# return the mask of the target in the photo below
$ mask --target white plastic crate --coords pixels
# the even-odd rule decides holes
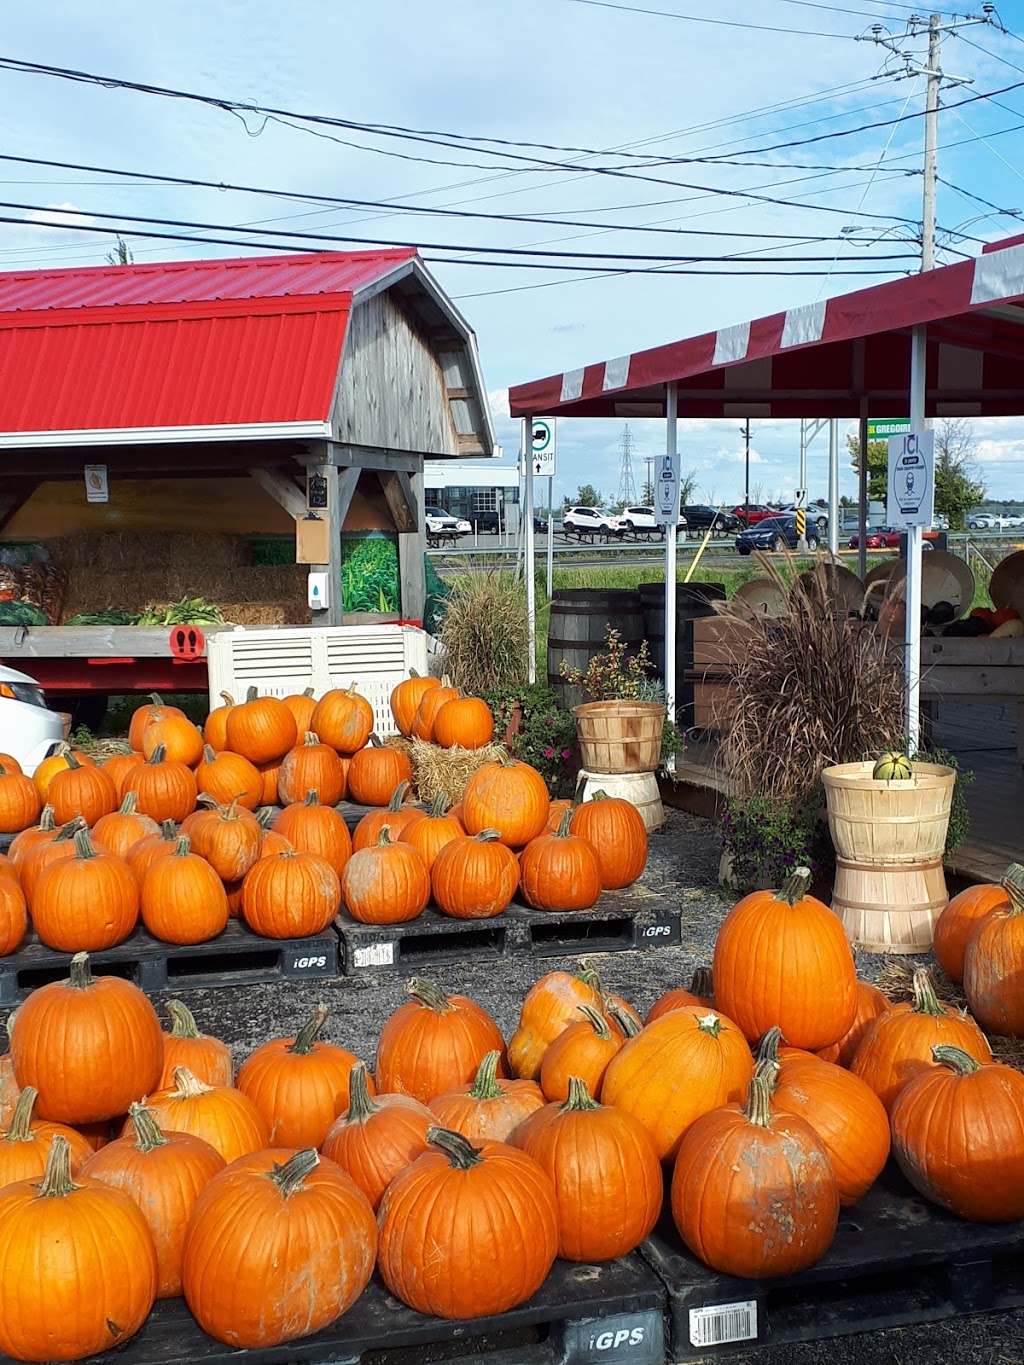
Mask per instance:
[[[373,707],[376,731],[381,737],[397,732],[389,705],[391,690],[414,670],[421,675],[428,673],[427,634],[415,627],[385,624],[368,626],[251,628],[242,627],[208,633],[207,652],[211,708],[221,704],[220,693],[226,691],[242,702],[250,685],[262,693],[277,696],[296,694],[311,686],[316,697],[333,688],[348,688],[353,683]]]

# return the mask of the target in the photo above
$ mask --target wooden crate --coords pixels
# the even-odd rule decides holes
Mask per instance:
[[[726,671],[741,653],[750,629],[748,624],[738,619],[725,616],[711,616],[693,620],[693,668],[686,673],[687,680],[693,683],[694,694],[693,723],[697,729],[721,729],[729,696]]]

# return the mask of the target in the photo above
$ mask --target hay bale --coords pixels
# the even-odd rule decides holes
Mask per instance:
[[[309,619],[305,566],[251,566],[223,569],[196,561],[189,567],[159,570],[148,565],[141,571],[115,571],[87,564],[67,575],[62,620],[80,613],[114,609],[140,613],[153,605],[159,609],[183,598],[202,597],[219,605],[226,622],[243,625],[305,624]]]
[[[52,559],[67,576],[85,569],[114,574],[127,574],[144,565],[146,570],[157,569],[187,574],[196,566],[212,569],[230,570],[246,565],[250,562],[247,537],[201,532],[179,532],[81,531],[51,539],[46,543]]]
[[[456,747],[448,749],[414,738],[410,742],[410,754],[417,793],[422,801],[430,802],[442,791],[454,805],[461,800],[469,778],[486,763],[495,761],[506,752],[501,745],[493,744],[477,750],[467,750]]]

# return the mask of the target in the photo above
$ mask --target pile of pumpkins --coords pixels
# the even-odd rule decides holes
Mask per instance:
[[[371,704],[352,687],[322,696],[250,697],[213,710],[201,732],[179,709],[154,701],[132,714],[128,754],[115,754],[100,765],[65,745],[28,779],[9,756],[0,755],[0,832],[17,833],[0,865],[0,956],[14,951],[25,937],[29,916],[42,943],[64,952],[97,951],[122,943],[140,922],[159,940],[182,945],[209,941],[223,931],[232,915],[266,938],[306,938],[324,931],[344,905],[355,920],[373,924],[403,923],[420,915],[432,897],[442,913],[460,918],[486,918],[504,911],[519,888],[529,905],[546,910],[581,910],[593,906],[603,889],[621,888],[637,879],[647,860],[647,834],[636,808],[618,799],[552,803],[538,771],[506,755],[477,769],[455,810],[440,796],[428,811],[406,801],[412,773],[406,753],[377,739]],[[467,746],[494,730],[487,704],[415,676],[397,686],[391,704],[398,722]],[[345,798],[377,808],[364,816],[352,835],[336,805]]]

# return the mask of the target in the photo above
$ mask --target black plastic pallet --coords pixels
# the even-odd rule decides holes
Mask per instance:
[[[333,978],[338,975],[339,939],[331,926],[318,936],[300,939],[274,940],[261,937],[234,919],[216,939],[194,945],[172,945],[156,939],[141,927],[120,945],[89,954],[91,962],[101,974],[123,976],[151,995],[201,987],[219,987],[279,981]],[[48,948],[31,932],[17,952],[0,959],[0,1006],[13,1006],[37,986],[67,977],[71,955]]]
[[[459,1365],[620,1365],[664,1365],[664,1292],[655,1276],[635,1254],[602,1266],[578,1265],[558,1261],[541,1289],[525,1304],[502,1315],[467,1321],[449,1321],[420,1315],[392,1298],[376,1276],[354,1307],[335,1324],[314,1336],[270,1349],[243,1350],[227,1347],[201,1332],[180,1298],[158,1302],[146,1324],[132,1340],[87,1360],[95,1365],[288,1365],[310,1362],[357,1365],[385,1350],[393,1365],[422,1358],[423,1347],[432,1347],[428,1358],[437,1365],[456,1359]],[[451,1341],[452,1356],[437,1353]],[[0,1356],[0,1365],[10,1365],[8,1356]]]
[[[680,943],[680,921],[677,912],[648,909],[648,899],[605,893],[593,910],[577,912],[542,912],[514,904],[496,918],[458,921],[429,908],[413,921],[392,925],[365,925],[354,920],[343,910],[334,922],[341,939],[341,972],[348,976],[370,971],[409,971],[418,967],[457,961],[493,960],[517,953],[545,957],[670,946]]]
[[[863,1201],[842,1212],[834,1243],[823,1259],[805,1272],[769,1281],[744,1280],[721,1275],[707,1268],[685,1249],[667,1213],[640,1251],[667,1289],[672,1361],[688,1362],[768,1344],[806,1342],[1024,1305],[1024,1222],[1000,1225],[966,1223],[916,1195],[892,1163]]]

